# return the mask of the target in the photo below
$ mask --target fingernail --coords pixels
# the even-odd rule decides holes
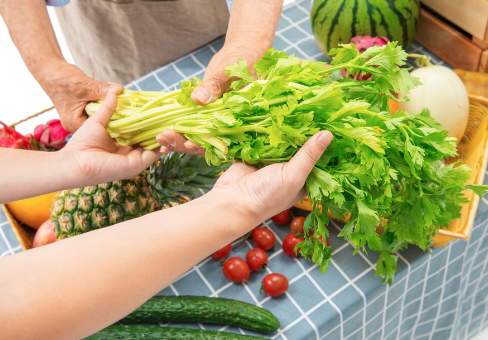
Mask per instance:
[[[198,151],[198,148],[195,147],[190,145],[185,144],[185,147],[190,150],[196,152],[194,151]]]
[[[116,84],[111,84],[109,88],[108,92],[111,92],[116,93],[118,89],[118,85]]]
[[[203,103],[205,104],[209,102],[211,98],[209,93],[208,92],[208,91],[203,88],[199,87],[200,88],[195,89],[193,93],[194,93],[197,98]]]
[[[317,141],[317,143],[321,145],[321,146],[325,148],[326,147],[329,145],[333,138],[332,133],[328,131],[324,131],[318,136]]]
[[[175,146],[175,142],[174,138],[168,135],[164,134],[163,133],[163,138],[166,142],[168,145]]]

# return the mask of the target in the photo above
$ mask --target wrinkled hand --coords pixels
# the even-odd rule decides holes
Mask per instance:
[[[78,68],[71,64],[63,62],[50,68],[41,84],[53,102],[59,114],[64,129],[71,132],[76,132],[88,117],[84,112],[85,107],[88,102],[104,99],[107,95],[110,84],[98,81],[91,78],[86,75]],[[122,85],[116,84],[116,93],[120,94],[123,88]]]
[[[225,73],[225,67],[236,62],[240,59],[244,59],[248,61],[248,66],[251,67],[264,55],[265,48],[256,43],[249,45],[238,43],[229,43],[224,46],[211,60],[208,66],[202,82],[192,93],[192,100],[199,105],[206,105],[221,97],[223,93],[229,90],[231,82],[235,80],[228,77]],[[172,130],[167,130],[157,136],[156,139],[162,146],[161,153],[167,153],[172,151],[203,156],[205,155],[205,149],[188,140],[180,134]],[[250,68],[251,74],[256,78],[256,73],[254,69]]]
[[[333,138],[332,134],[328,131],[321,131],[308,140],[288,163],[273,164],[258,170],[253,166],[238,162],[232,165],[218,180],[211,192],[220,196],[228,197],[229,203],[237,200],[236,205],[242,207],[248,207],[247,216],[257,216],[262,221],[288,208],[306,196],[306,191],[304,187],[305,181],[313,167]]]
[[[118,85],[111,85],[108,91],[105,101],[93,116],[89,118],[73,136],[65,147],[60,152],[64,154],[70,164],[76,164],[74,172],[77,176],[81,176],[81,181],[85,180],[90,182],[92,185],[116,180],[133,178],[138,175],[156,161],[161,154],[158,150],[145,151],[128,146],[120,146],[115,143],[106,130],[106,126],[117,106],[116,94],[118,90]]]

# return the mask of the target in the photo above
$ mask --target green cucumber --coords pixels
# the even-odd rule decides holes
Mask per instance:
[[[132,313],[120,321],[124,324],[137,323],[160,322],[164,323],[173,322],[191,322],[230,325],[256,331],[265,333],[275,331],[280,327],[280,321],[269,311],[260,307],[240,301],[222,298],[213,298],[197,296],[156,296],[149,300]]]
[[[251,340],[267,340],[266,338],[216,331],[206,330],[190,329],[170,327],[146,326],[122,326],[114,325],[106,328],[84,339],[87,340],[137,340],[141,339],[176,340]]]

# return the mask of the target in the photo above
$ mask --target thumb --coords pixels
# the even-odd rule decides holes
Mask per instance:
[[[287,172],[290,178],[304,182],[312,170],[316,163],[320,158],[327,147],[331,143],[333,136],[331,132],[327,131],[321,131],[313,136],[306,142],[289,162],[285,166],[285,172]]]
[[[231,80],[224,72],[222,67],[222,72],[215,72],[208,77],[203,80],[192,93],[191,97],[194,102],[198,105],[204,105],[208,104],[221,97],[225,91],[229,89]]]
[[[88,86],[88,91],[87,97],[88,95],[87,101],[93,101],[105,99],[111,89],[115,89],[115,92],[117,95],[123,92],[123,86],[119,84],[111,84],[95,80],[92,80]]]
[[[104,101],[98,110],[89,119],[90,122],[94,122],[99,123],[105,127],[109,121],[117,107],[117,93],[118,89],[117,84],[113,84],[108,88],[108,92]]]

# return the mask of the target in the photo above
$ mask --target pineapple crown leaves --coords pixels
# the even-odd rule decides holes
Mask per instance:
[[[151,194],[155,200],[164,205],[172,202],[177,203],[181,200],[187,200],[195,198],[201,194],[202,190],[206,190],[217,181],[218,175],[229,167],[231,163],[224,163],[218,166],[209,166],[205,160],[205,158],[194,155],[172,153],[162,157],[156,163],[151,166],[147,175],[147,180],[150,186]]]

